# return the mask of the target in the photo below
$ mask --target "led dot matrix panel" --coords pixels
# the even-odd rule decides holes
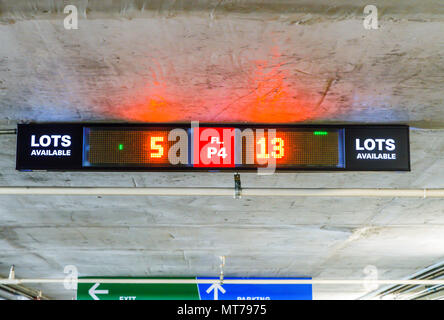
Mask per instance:
[[[275,134],[270,135],[265,129],[263,134],[254,132],[252,138],[242,137],[242,165],[248,166],[248,159],[254,159],[254,166],[266,165],[269,160],[274,160],[277,167],[281,168],[290,167],[305,167],[344,168],[343,139],[343,130],[339,129],[325,129],[283,128],[277,129]]]
[[[260,128],[256,130],[249,128],[242,129],[233,127],[218,128],[215,131],[213,127],[183,128],[186,138],[181,141],[177,139],[168,138],[171,131],[179,128],[164,129],[160,128],[125,127],[117,128],[95,127],[84,127],[84,138],[83,167],[172,167],[181,168],[194,167],[215,169],[220,168],[252,168],[271,165],[281,168],[305,167],[344,168],[343,141],[343,130],[339,129],[277,128],[266,129]],[[170,151],[177,143],[182,145],[173,156],[179,156],[181,152],[187,154],[183,161],[172,165]],[[192,154],[196,157],[187,156]]]
[[[83,166],[129,166],[167,166],[170,164],[168,160],[168,152],[174,142],[168,140],[168,135],[170,130],[134,128],[84,128],[84,155]]]

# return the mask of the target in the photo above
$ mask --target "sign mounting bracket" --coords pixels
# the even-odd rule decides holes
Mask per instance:
[[[239,173],[235,173],[234,176],[235,191],[234,198],[236,199],[240,199],[241,197],[242,192],[241,183],[240,175]]]

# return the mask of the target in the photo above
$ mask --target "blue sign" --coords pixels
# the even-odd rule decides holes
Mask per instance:
[[[312,300],[312,284],[224,284],[219,284],[219,278],[211,277],[197,277],[198,280],[207,279],[215,280],[215,284],[198,284],[198,287],[201,300]],[[262,280],[270,280],[274,279],[279,280],[285,280],[289,279],[296,280],[309,280],[312,278],[240,278],[228,277],[224,280],[251,280],[255,279]]]

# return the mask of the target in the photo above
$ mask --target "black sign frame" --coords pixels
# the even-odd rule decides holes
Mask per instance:
[[[181,167],[82,167],[83,137],[83,127],[143,127],[171,129],[175,128],[190,129],[191,123],[70,123],[63,123],[40,123],[18,124],[17,139],[16,169],[20,171],[80,171],[103,172],[166,172],[170,171],[181,172],[235,172],[239,171],[246,172],[256,172],[258,167],[211,168],[191,167],[193,166]],[[319,124],[263,124],[209,123],[199,123],[199,127],[234,127],[242,130],[248,128],[256,129],[305,128],[322,130],[333,129],[344,129],[344,146],[345,168],[305,167],[277,167],[275,172],[320,172],[363,171],[410,171],[410,147],[409,126],[393,124],[383,125],[365,124],[361,125],[355,124],[337,125],[329,124],[325,125]],[[68,134],[72,136],[73,156],[60,161],[51,161],[47,159],[35,160],[24,154],[30,152],[30,138],[31,134],[41,135],[41,133],[63,135]],[[397,138],[403,154],[398,155],[396,160],[387,161],[372,159],[366,159],[361,162],[351,158],[357,154],[355,149],[352,154],[353,139],[359,139],[363,142],[367,139],[378,139],[389,138],[394,134]],[[381,165],[381,163],[388,163],[388,165]],[[371,141],[367,144],[373,145]]]

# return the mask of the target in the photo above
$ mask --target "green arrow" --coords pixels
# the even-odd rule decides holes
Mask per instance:
[[[88,294],[95,300],[100,300],[97,296],[97,294],[108,294],[109,292],[109,290],[96,290],[100,283],[96,283],[88,290]]]

